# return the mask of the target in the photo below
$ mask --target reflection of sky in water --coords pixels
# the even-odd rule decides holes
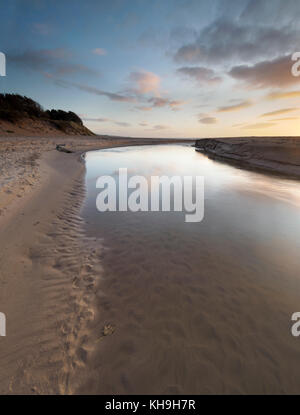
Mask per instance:
[[[149,179],[152,175],[166,175],[170,176],[175,175],[196,175],[205,176],[206,181],[209,185],[209,194],[213,194],[219,191],[225,191],[229,189],[244,193],[251,193],[252,197],[261,195],[286,202],[295,206],[300,207],[300,185],[298,181],[283,179],[238,169],[222,163],[218,163],[196,152],[191,148],[187,146],[171,145],[161,145],[159,146],[143,146],[123,147],[90,152],[86,154],[86,161],[88,176],[88,180],[98,177],[100,175],[118,175],[120,167],[127,167],[129,176],[134,175],[142,175]]]
[[[296,272],[300,264],[298,253],[300,246],[300,182],[243,170],[211,160],[190,147],[181,145],[169,145],[165,146],[145,146],[103,150],[86,154],[86,168],[87,198],[81,215],[88,221],[87,232],[97,236],[105,236],[113,242],[123,231],[127,239],[142,234],[145,238],[150,234],[160,239],[168,232],[178,239],[178,234],[183,241],[192,241],[194,247],[197,251],[204,244],[212,249],[218,245],[226,244],[226,249],[232,248],[233,255],[238,252],[242,255],[252,255],[277,264],[283,261],[290,264],[292,272]],[[127,167],[129,175],[143,175],[148,178],[152,175],[194,175],[204,176],[205,184],[205,211],[203,223],[185,224],[183,213],[171,212],[143,212],[135,213],[129,212],[97,213],[95,201],[99,190],[95,188],[96,179],[101,175],[117,174],[120,167]],[[180,249],[174,245],[173,249]],[[114,233],[115,228],[119,231]]]

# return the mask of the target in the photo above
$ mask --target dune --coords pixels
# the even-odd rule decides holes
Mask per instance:
[[[9,135],[36,136],[41,134],[45,136],[54,135],[77,135],[88,136],[95,134],[84,126],[82,121],[78,115],[70,111],[56,110],[44,110],[41,105],[30,98],[16,94],[0,94],[0,135]]]

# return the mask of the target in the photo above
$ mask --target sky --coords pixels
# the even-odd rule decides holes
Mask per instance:
[[[300,0],[111,0],[47,0],[0,0],[1,12],[0,39],[0,51],[7,55],[6,77],[0,77],[0,92],[23,94],[37,101],[46,109],[58,108],[77,113],[92,131],[101,134],[141,137],[201,138],[202,137],[300,135],[300,78],[292,74],[293,54],[300,51]]]

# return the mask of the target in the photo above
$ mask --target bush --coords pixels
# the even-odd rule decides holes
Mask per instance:
[[[53,110],[55,109],[46,111],[46,114],[48,118],[52,120],[63,121],[72,121],[78,124],[83,125],[82,121],[75,113],[70,111],[68,112],[61,110]]]
[[[68,112],[61,110],[50,110],[44,111],[41,105],[36,102],[28,97],[15,94],[0,94],[0,119],[8,121],[12,123],[22,118],[41,118],[50,120],[61,121],[72,121],[80,125],[83,125],[82,121],[75,113],[70,111]]]
[[[37,117],[43,117],[44,112],[41,106],[30,98],[16,94],[0,94],[0,111],[5,118],[8,113],[17,114],[20,116],[24,113],[24,116]]]

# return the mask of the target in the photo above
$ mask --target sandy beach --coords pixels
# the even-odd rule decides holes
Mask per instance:
[[[101,247],[92,240],[84,237],[79,216],[80,207],[85,194],[84,183],[85,167],[81,157],[86,150],[134,144],[136,140],[127,138],[71,137],[37,137],[1,137],[0,142],[1,181],[0,198],[0,283],[1,287],[0,294],[1,311],[7,316],[7,337],[1,338],[0,351],[0,393],[69,393],[73,392],[69,387],[69,378],[76,368],[84,364],[86,351],[82,346],[85,336],[86,321],[94,317],[93,300],[94,294],[93,285],[98,283],[101,273]],[[73,150],[73,155],[56,151],[55,146],[61,142]],[[137,142],[147,144],[153,141],[145,139]],[[103,328],[99,327],[99,337]]]
[[[226,242],[226,249],[221,239],[214,243],[214,252],[204,245],[202,251],[190,261],[189,254],[193,249],[193,239],[187,239],[182,249],[182,257],[171,255],[167,240],[152,240],[143,247],[143,237],[139,242],[142,249],[137,250],[131,239],[127,239],[126,228],[112,250],[107,251],[100,240],[85,232],[83,221],[79,214],[86,191],[84,183],[85,165],[81,155],[88,150],[138,144],[153,144],[152,140],[141,140],[93,137],[29,137],[1,138],[0,145],[1,168],[0,265],[0,297],[1,311],[7,315],[7,337],[0,338],[0,394],[183,393],[296,393],[300,378],[294,362],[299,360],[297,342],[288,332],[290,316],[297,308],[298,281],[277,277],[272,282],[263,262],[249,262],[249,274],[231,254],[235,248]],[[68,154],[56,151],[55,146],[61,142],[75,152]],[[264,378],[258,377],[257,366],[266,368]],[[283,276],[290,271],[278,264],[278,273]],[[277,366],[283,353],[288,357],[284,364]],[[123,369],[130,363],[131,378]],[[123,258],[123,267],[118,266],[118,258]],[[177,270],[173,277],[167,273],[173,269]],[[160,350],[160,356],[152,354],[155,349]],[[162,237],[173,238],[171,234]],[[268,324],[275,317],[274,324]],[[280,335],[286,331],[287,337]],[[169,382],[169,377],[177,382]]]

